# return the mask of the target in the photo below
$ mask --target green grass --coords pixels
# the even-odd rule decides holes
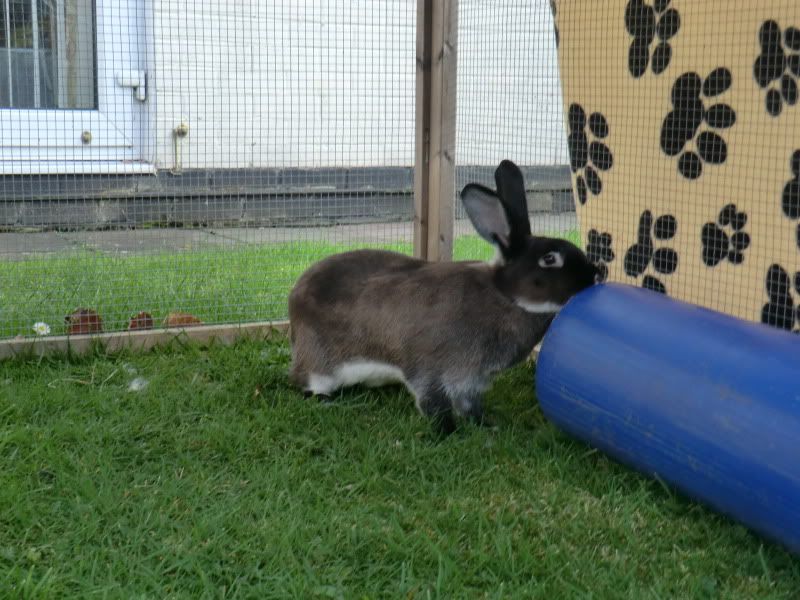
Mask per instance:
[[[0,598],[466,598],[681,598],[798,598],[800,561],[729,521],[624,468],[560,433],[544,420],[533,395],[531,366],[521,366],[503,375],[490,392],[486,406],[498,427],[492,431],[468,426],[444,441],[436,441],[402,389],[348,390],[329,405],[303,398],[287,385],[288,346],[281,341],[201,349],[189,346],[145,354],[12,361],[0,365]],[[142,391],[128,391],[137,376],[149,382]]]
[[[354,245],[302,241],[287,243],[164,254],[125,256],[81,251],[53,257],[43,257],[20,261],[0,261],[0,338],[32,334],[32,324],[42,321],[49,324],[53,334],[64,334],[64,317],[79,307],[94,309],[102,316],[106,330],[124,330],[130,318],[141,311],[149,312],[160,323],[170,311],[188,311],[207,323],[259,321],[284,318],[286,314],[286,299],[293,283],[308,266],[325,256],[358,247]],[[493,249],[478,236],[463,236],[454,242],[454,256],[457,260],[490,258]],[[410,254],[413,247],[408,242],[376,246]],[[579,241],[578,231],[571,231],[563,235],[575,242]]]

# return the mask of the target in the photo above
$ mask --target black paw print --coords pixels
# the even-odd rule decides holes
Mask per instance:
[[[677,230],[677,221],[673,215],[662,215],[653,223],[653,216],[649,210],[645,210],[640,217],[638,231],[638,242],[631,246],[627,251],[624,258],[624,268],[627,275],[631,277],[640,277],[652,263],[654,270],[658,273],[667,275],[675,272],[678,262],[678,254],[674,249],[666,247],[655,249],[652,234],[658,240],[664,241],[673,239]],[[644,275],[642,282],[642,287],[666,294],[666,287],[657,277],[650,275]]]
[[[800,150],[795,150],[790,161],[790,168],[794,177],[785,185],[782,196],[782,208],[786,217],[790,219],[796,219],[800,218]],[[800,223],[798,223],[797,232],[797,245],[800,250]]]
[[[726,258],[733,264],[741,264],[745,258],[743,252],[750,246],[750,235],[742,230],[747,222],[747,215],[743,212],[737,212],[735,204],[728,204],[721,209],[716,223],[710,222],[705,224],[702,229],[701,237],[703,248],[703,260],[706,265],[713,267]]]
[[[557,24],[557,9],[556,5],[555,0],[550,0],[550,4],[551,12],[553,17],[555,40],[555,44],[558,49],[560,41],[559,30]]]
[[[586,253],[589,260],[599,267],[602,281],[606,281],[608,274],[608,269],[607,264],[613,261],[615,257],[612,247],[612,238],[611,234],[606,232],[600,234],[596,229],[591,229],[588,233],[588,243],[586,247]]]
[[[629,0],[625,12],[625,25],[627,30],[633,37],[629,50],[628,63],[629,70],[633,77],[637,78],[643,75],[646,71],[650,62],[650,47],[655,37],[660,38],[652,56],[652,70],[655,75],[662,73],[668,66],[671,58],[672,51],[668,40],[675,36],[680,27],[680,20],[679,13],[673,8],[667,8],[671,0],[655,0],[654,6],[646,5],[643,0]]]
[[[757,58],[754,64],[754,76],[760,88],[769,88],[765,100],[767,112],[773,116],[781,114],[783,103],[794,105],[798,100],[798,87],[796,78],[800,76],[800,29],[793,27],[788,27],[782,35],[779,24],[773,20],[769,20],[763,23],[759,31],[759,40],[761,47],[761,53]],[[780,79],[779,86],[771,87],[772,82]]]
[[[766,278],[766,290],[770,301],[762,307],[761,322],[779,328],[800,333],[800,307],[795,308],[791,291],[792,283],[788,274],[779,264],[774,264],[769,268]],[[795,272],[794,277],[794,290],[800,296],[800,272]],[[796,322],[799,327],[794,329]]]
[[[573,103],[569,108],[568,114],[569,128],[568,145],[570,153],[571,170],[578,174],[576,182],[578,198],[582,206],[587,200],[587,189],[594,195],[600,194],[603,184],[596,169],[605,171],[611,168],[613,163],[613,156],[608,146],[597,140],[606,138],[610,130],[606,119],[601,113],[595,112],[590,115],[588,121],[589,129],[592,135],[596,139],[590,142],[585,130],[587,121],[584,109],[579,105]]]
[[[680,155],[678,162],[678,171],[687,179],[696,179],[701,175],[703,163],[718,164],[724,163],[727,157],[727,144],[721,136],[711,131],[704,131],[696,135],[703,121],[712,129],[730,128],[735,123],[736,117],[734,110],[729,105],[718,103],[706,108],[700,94],[708,98],[719,95],[729,89],[732,83],[732,73],[726,68],[720,67],[711,72],[704,81],[696,72],[686,72],[678,78],[672,88],[671,97],[674,109],[668,113],[662,124],[660,141],[662,150],[669,156]],[[687,143],[693,140],[698,151],[683,150]]]

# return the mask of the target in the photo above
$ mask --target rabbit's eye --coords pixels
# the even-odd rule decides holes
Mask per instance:
[[[559,268],[563,267],[564,263],[564,258],[560,253],[556,252],[549,252],[541,257],[538,262],[539,266],[543,268]]]

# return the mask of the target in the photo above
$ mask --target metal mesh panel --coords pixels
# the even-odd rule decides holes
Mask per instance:
[[[157,327],[172,313],[186,313],[206,324],[277,319],[286,315],[286,295],[299,273],[317,258],[352,247],[379,246],[412,252],[416,3],[412,0],[353,3],[348,0],[210,1],[165,0],[0,0],[0,338],[40,332],[93,331],[101,318],[103,331],[126,330],[134,316],[147,312]],[[173,314],[173,323],[190,322],[192,318]],[[134,326],[150,326],[144,316]]]
[[[460,191],[466,183],[477,181],[494,188],[494,170],[501,160],[510,159],[520,166],[526,179],[532,233],[565,237],[578,242],[575,205],[572,197],[568,150],[565,133],[557,55],[552,14],[547,0],[515,1],[459,0],[458,73],[457,77],[456,190]],[[454,252],[457,257],[477,258],[492,254],[487,245],[476,240],[474,231],[457,198],[455,203]]]
[[[20,335],[70,328],[64,317],[77,312],[78,331],[95,328],[97,311],[106,331],[126,329],[134,315],[147,312],[158,326],[172,313],[187,313],[209,324],[285,317],[285,296],[299,273],[315,259],[353,246],[380,246],[412,251],[416,1],[352,3],[342,0],[210,2],[111,0],[0,0],[0,338]],[[800,330],[800,165],[798,81],[800,77],[800,8],[788,0],[686,3],[668,0],[619,0],[590,4],[566,0],[460,0],[458,7],[456,189],[473,180],[493,185],[492,172],[502,158],[514,159],[526,175],[533,232],[571,238],[607,267],[608,277],[786,329]],[[455,258],[488,257],[489,246],[476,238],[457,199],[454,207]]]
[[[459,69],[458,74],[457,189],[475,179],[493,186],[492,170],[503,157],[521,164],[527,176],[533,230],[571,237],[607,269],[609,280],[647,288],[683,300],[783,329],[800,332],[800,18],[800,4],[789,0],[707,0],[699,3],[674,0],[610,0],[596,3],[573,0],[495,1],[461,0],[459,4]],[[455,232],[463,240],[472,230],[460,219]]]

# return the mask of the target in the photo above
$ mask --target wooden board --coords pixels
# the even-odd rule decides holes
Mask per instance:
[[[85,335],[57,336],[5,340],[0,342],[0,360],[21,356],[42,356],[67,353],[86,354],[98,345],[110,353],[126,350],[143,351],[159,346],[166,346],[173,343],[191,342],[203,345],[214,343],[230,344],[242,338],[259,339],[263,340],[275,335],[285,335],[289,327],[288,321],[250,323],[237,325],[205,325],[183,328],[146,330]]]

